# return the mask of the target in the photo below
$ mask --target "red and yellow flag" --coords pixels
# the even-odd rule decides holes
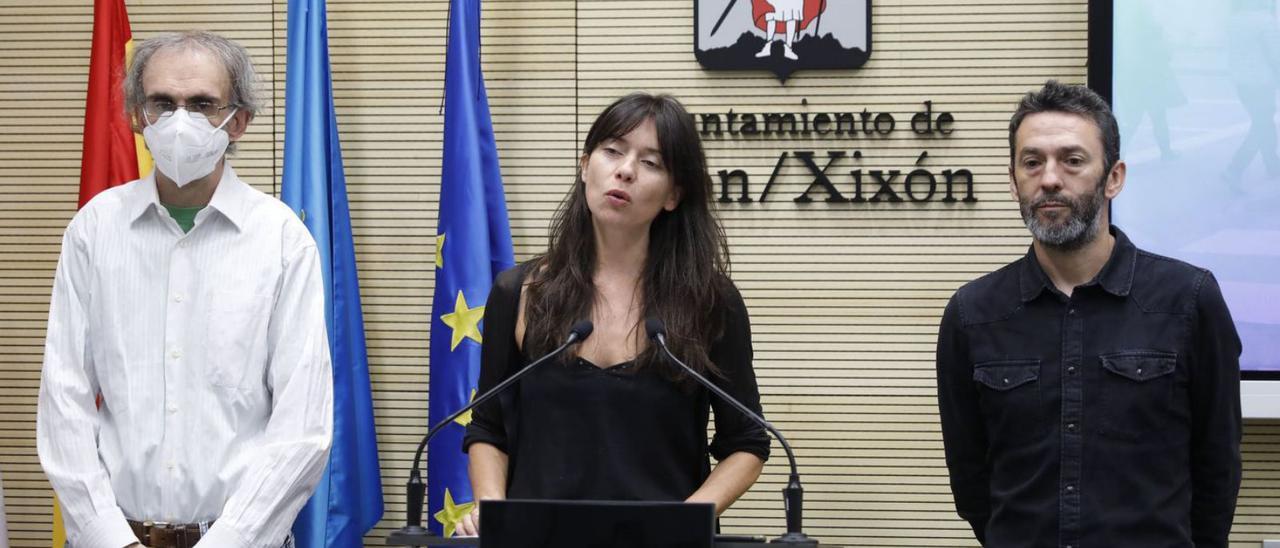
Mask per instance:
[[[128,16],[123,0],[94,0],[94,20],[87,91],[78,208],[82,206],[102,190],[134,180],[152,169],[152,161],[140,135],[134,133],[124,110],[123,81],[133,46]],[[65,532],[56,496],[53,502],[52,548],[62,548],[65,543]]]
[[[100,191],[131,181],[150,171],[152,164],[141,137],[133,132],[129,119],[125,116],[122,84],[133,44],[127,13],[123,0],[95,0],[93,33],[86,103],[79,201],[81,207]]]

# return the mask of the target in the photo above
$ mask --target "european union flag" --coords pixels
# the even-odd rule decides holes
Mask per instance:
[[[446,54],[444,144],[436,251],[436,275],[432,314],[430,357],[430,423],[434,425],[467,404],[474,395],[478,380],[482,331],[480,325],[491,284],[497,274],[513,265],[513,251],[497,152],[480,63],[480,0],[452,0]],[[442,429],[430,443],[427,475],[428,508],[432,510],[431,530],[451,537],[460,518],[474,506],[467,470],[467,460],[459,447],[469,416],[462,417],[457,424]]]
[[[363,546],[363,535],[382,518],[383,502],[366,350],[353,241],[330,73],[324,0],[288,0],[284,168],[281,199],[299,214],[317,242],[325,284],[326,314],[334,378],[334,424],[330,460],[316,491],[298,516],[293,528],[297,546],[302,548]]]

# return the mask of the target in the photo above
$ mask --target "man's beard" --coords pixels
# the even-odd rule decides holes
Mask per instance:
[[[1061,193],[1046,194],[1033,201],[1019,198],[1020,211],[1024,222],[1036,241],[1047,247],[1065,251],[1078,250],[1096,239],[1105,201],[1104,187],[1106,179],[1105,174],[1091,193],[1073,199]],[[1065,205],[1068,209],[1065,219],[1059,219],[1055,221],[1045,221],[1035,214],[1035,208],[1050,202]]]

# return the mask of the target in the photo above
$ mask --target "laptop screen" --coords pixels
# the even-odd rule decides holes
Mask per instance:
[[[712,548],[715,518],[713,505],[707,503],[608,501],[519,500],[481,500],[480,540],[482,548]]]

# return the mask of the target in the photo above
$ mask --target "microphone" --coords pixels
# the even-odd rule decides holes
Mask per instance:
[[[802,532],[803,494],[794,454],[791,447],[782,434],[772,424],[737,400],[676,357],[667,346],[665,326],[662,321],[656,318],[648,318],[645,322],[645,329],[650,339],[655,342],[669,360],[676,364],[705,387],[771,433],[781,444],[789,461],[790,471],[788,484],[783,489],[787,531],[784,535],[769,542],[772,544],[784,544],[802,546],[818,546],[818,540],[809,537]]]
[[[430,428],[417,447],[406,488],[406,526],[388,536],[388,544],[405,546],[442,545],[447,543],[421,526],[424,503],[425,484],[421,481],[420,466],[421,458],[428,443],[439,431],[465,413],[482,404],[504,391],[533,369],[561,353],[570,346],[588,338],[594,329],[591,320],[582,320],[573,325],[566,339],[560,346],[524,367],[489,390],[473,399],[470,403]]]

